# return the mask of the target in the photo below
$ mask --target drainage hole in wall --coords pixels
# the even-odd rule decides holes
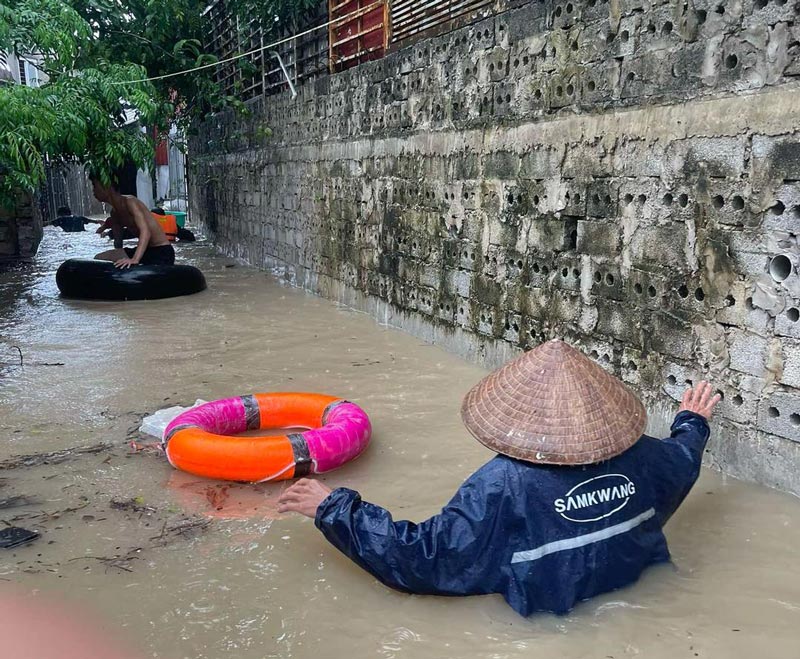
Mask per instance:
[[[626,79],[628,82],[632,82],[635,78],[635,73],[633,72],[628,72],[626,78]]]
[[[638,197],[638,202],[642,204],[643,204],[646,202],[647,198],[648,197],[644,194],[639,194]]]
[[[538,274],[540,271],[540,267],[538,263],[534,263],[532,267],[533,272]]]
[[[546,266],[542,266],[542,274],[546,276],[549,272],[549,268],[545,265]]]
[[[720,209],[724,206],[724,199],[721,195],[717,195],[712,198],[712,203],[715,209],[719,210]]]
[[[697,301],[702,301],[705,299],[705,295],[704,290],[700,287],[699,287],[695,290],[694,295]]]
[[[556,92],[558,96],[562,96],[563,94],[563,89],[561,85],[557,86]]]
[[[662,30],[662,35],[668,35],[672,32],[673,28],[673,26],[672,22],[668,21],[663,25]]]
[[[721,390],[716,390],[714,395],[718,395],[720,397],[720,401],[723,401],[725,397],[724,394],[725,393]]]
[[[593,359],[598,359],[599,355],[598,351],[596,350],[592,350],[590,353],[590,357]]]
[[[595,282],[600,283],[602,280],[602,274],[599,272],[595,272],[594,277]]]
[[[629,40],[630,35],[628,30],[624,30],[620,33],[620,37],[623,43],[627,43]]]
[[[769,272],[775,282],[779,282],[783,281],[791,274],[792,266],[791,261],[784,255],[777,255],[771,259],[769,266]]]
[[[677,384],[677,380],[675,376],[670,374],[667,378],[667,382],[669,385],[673,385]]]
[[[732,198],[731,203],[733,210],[742,210],[744,207],[744,200],[741,196],[737,195]]]
[[[572,96],[574,92],[574,87],[572,84],[568,84],[566,89],[567,95]]]
[[[733,69],[737,66],[738,62],[738,57],[734,54],[729,54],[725,59],[725,66],[729,69]]]
[[[653,35],[656,31],[656,27],[654,23],[650,22],[647,27],[647,32]]]
[[[562,271],[562,277],[566,278],[567,277],[569,273],[569,269],[567,268],[563,268]]]
[[[634,287],[635,293],[641,295],[643,291],[643,288],[641,284],[639,283],[635,283]]]
[[[715,13],[719,14],[720,15],[724,15],[725,11],[725,9],[724,5],[719,4],[715,9]]]
[[[685,208],[688,204],[688,197],[685,193],[680,195],[679,194],[678,201],[680,206]]]
[[[560,17],[562,15],[563,11],[561,6],[560,6],[556,8],[555,15],[556,17]]]
[[[653,287],[652,285],[648,287],[648,295],[653,298],[657,296],[657,291],[654,286]]]
[[[730,294],[726,296],[725,300],[725,304],[727,307],[734,306],[736,302],[734,296]]]
[[[785,210],[785,206],[782,201],[778,200],[770,209],[773,215],[779,216],[783,214]]]
[[[576,249],[577,245],[577,230],[573,229],[569,235],[569,242],[568,249]]]
[[[792,413],[789,419],[791,424],[796,427],[800,426],[800,414],[796,413]]]
[[[625,194],[623,199],[625,204],[630,204],[633,200],[633,195],[629,194]]]
[[[770,406],[767,411],[770,418],[776,418],[780,417],[780,412],[776,407],[772,406]]]
[[[602,356],[601,361],[606,364],[610,362],[610,356],[606,353],[605,352]]]
[[[580,270],[576,268],[575,267],[572,271],[572,274],[575,279],[578,279],[580,276]]]
[[[587,84],[587,88],[590,92],[594,91],[596,86],[594,82],[595,81],[590,80]]]
[[[663,196],[662,201],[662,203],[666,206],[671,206],[673,202],[673,198],[672,194],[668,193],[667,193]]]
[[[698,23],[701,24],[705,23],[705,22],[707,18],[707,11],[705,10],[699,10],[696,12],[697,20],[698,18]]]
[[[693,385],[693,381],[690,379],[686,379],[684,383],[686,385],[690,387],[694,386]]]
[[[605,280],[607,285],[609,286],[613,286],[615,281],[615,279],[613,275],[609,273],[610,274],[606,274]]]
[[[689,294],[688,288],[684,285],[683,285],[678,289],[678,293],[681,298],[687,298]]]
[[[792,322],[797,322],[800,318],[800,311],[796,308],[789,308],[786,313],[788,319]]]
[[[755,307],[753,303],[753,299],[752,297],[748,297],[745,301],[745,305],[747,309],[747,310],[751,311],[755,309]]]
[[[517,267],[521,270],[523,267],[523,262],[522,260],[518,260],[516,263]]]
[[[574,8],[572,4],[570,3],[568,3],[566,7],[566,12],[567,14],[571,14],[572,13]]]
[[[609,44],[613,43],[614,40],[616,35],[613,33],[609,33],[606,37],[606,43]]]
[[[638,371],[638,366],[635,361],[632,360],[628,362],[628,368],[633,371]]]
[[[768,0],[756,0],[755,5],[756,9],[763,9],[767,6],[768,2]]]
[[[740,407],[743,403],[743,399],[740,395],[736,394],[731,400],[732,404],[736,407]]]

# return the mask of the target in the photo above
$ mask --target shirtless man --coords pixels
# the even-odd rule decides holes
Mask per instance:
[[[111,223],[115,249],[106,251],[96,255],[96,259],[113,261],[117,268],[128,268],[133,265],[173,265],[175,257],[174,250],[162,228],[145,205],[134,196],[123,195],[113,186],[105,186],[99,179],[92,177],[94,196],[98,201],[110,204],[112,208]],[[126,228],[139,239],[136,248],[123,248],[123,233]]]

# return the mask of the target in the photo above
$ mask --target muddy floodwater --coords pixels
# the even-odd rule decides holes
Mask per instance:
[[[492,456],[463,430],[458,413],[462,395],[486,372],[444,351],[338,305],[283,285],[270,275],[218,255],[207,244],[177,245],[178,258],[204,270],[210,289],[195,296],[152,302],[107,303],[60,300],[53,276],[59,263],[67,257],[90,256],[109,244],[93,233],[65,234],[50,227],[34,264],[0,273],[0,519],[42,533],[30,546],[0,550],[0,578],[46,597],[77,603],[145,656],[165,658],[536,657],[759,657],[800,657],[800,499],[705,472],[666,530],[674,563],[650,569],[636,585],[582,604],[567,616],[518,617],[498,596],[455,598],[410,596],[389,590],[334,550],[306,517],[276,515],[275,502],[286,483],[251,486],[217,483],[176,472],[136,429],[142,416],[164,407],[261,391],[317,391],[347,398],[365,407],[375,427],[371,445],[358,460],[320,478],[329,485],[358,488],[366,499],[390,508],[399,517],[421,520],[438,511],[468,474]],[[88,446],[85,453],[63,451]]]

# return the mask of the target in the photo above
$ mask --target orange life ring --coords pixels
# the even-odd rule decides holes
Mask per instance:
[[[257,482],[288,479],[311,473],[321,473],[338,467],[359,455],[370,441],[371,427],[366,413],[356,405],[336,397],[310,393],[258,393],[249,395],[209,402],[182,413],[167,426],[162,442],[167,458],[174,467],[203,477],[244,482]],[[235,437],[248,429],[309,428],[303,432],[267,437]]]

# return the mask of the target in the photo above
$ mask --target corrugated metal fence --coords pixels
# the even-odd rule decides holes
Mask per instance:
[[[56,216],[57,207],[68,206],[74,214],[83,215],[96,215],[104,212],[101,204],[94,199],[92,188],[83,166],[76,163],[61,163],[46,165],[47,180],[41,195],[43,216],[46,222],[51,222]]]
[[[487,10],[491,10],[498,4],[496,0],[394,0],[390,2],[391,31],[391,44],[400,44],[414,38],[419,38],[444,27],[450,27],[455,21],[466,22],[487,16]]]

